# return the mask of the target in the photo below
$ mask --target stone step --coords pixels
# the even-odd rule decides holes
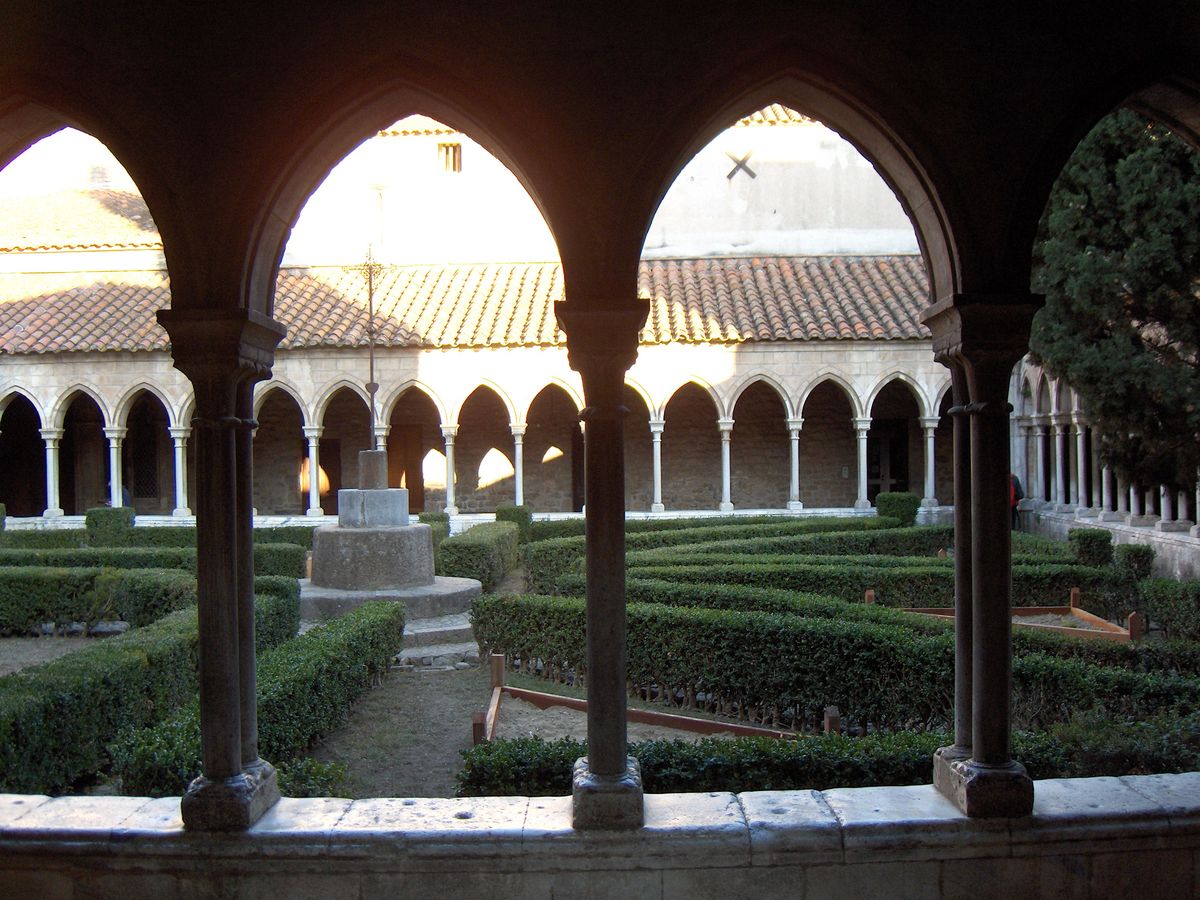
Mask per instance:
[[[479,647],[474,641],[438,644],[413,647],[406,647],[395,657],[397,664],[417,668],[465,668],[479,665]]]
[[[338,617],[368,601],[387,600],[403,602],[406,609],[406,618],[414,620],[464,612],[470,608],[472,600],[480,594],[480,582],[473,579],[437,576],[431,585],[383,590],[343,590],[314,586],[309,579],[301,579],[301,616],[305,619],[317,620]]]
[[[440,644],[454,644],[473,641],[473,634],[468,613],[457,613],[449,615],[413,620],[406,623],[404,634],[404,648],[421,647]]]

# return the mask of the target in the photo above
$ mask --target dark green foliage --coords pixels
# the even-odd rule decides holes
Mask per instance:
[[[1150,577],[1156,553],[1152,546],[1138,544],[1122,544],[1114,547],[1114,563],[1117,568],[1127,573],[1135,580],[1140,581]]]
[[[257,677],[260,751],[263,758],[282,765],[294,760],[318,739],[343,724],[352,703],[382,675],[401,646],[404,624],[404,608],[395,602],[369,603],[266,653],[259,659]],[[113,749],[114,766],[122,780],[122,791],[127,794],[157,796],[179,794],[200,771],[200,739],[197,703],[191,704],[170,720],[151,728],[127,731]],[[300,762],[295,776],[304,791],[323,786],[331,773],[326,767]]]
[[[196,530],[194,526],[158,526],[153,527],[133,527],[107,532],[97,532],[91,529],[86,530],[88,545],[98,547],[108,546],[139,547],[194,548],[196,543]]]
[[[585,521],[582,517],[574,518],[547,520],[541,520],[531,523],[530,534],[530,541],[535,542],[570,537],[578,537],[585,534]]]
[[[1161,626],[1168,636],[1195,642],[1200,640],[1200,581],[1177,582],[1165,579],[1148,579],[1140,584],[1146,616]]]
[[[4,503],[0,503],[0,532],[4,532],[6,525],[6,507]]]
[[[338,795],[346,779],[348,770],[346,764],[338,762],[325,762],[305,757],[285,760],[276,765],[279,789],[283,796],[294,798],[333,797]]]
[[[485,592],[491,590],[511,571],[518,566],[518,526],[510,521],[479,524],[458,535],[449,537],[441,542],[438,553],[437,570],[440,575],[473,578],[480,581]]]
[[[0,634],[26,634],[47,621],[59,624],[75,622],[90,624],[105,618],[116,618],[108,610],[96,607],[93,586],[99,570],[92,568],[60,568],[21,567],[17,568],[0,568]]]
[[[920,506],[920,499],[917,494],[909,492],[881,492],[876,496],[875,505],[879,516],[897,519],[902,527],[912,526],[915,522],[917,512]]]
[[[299,585],[297,579],[287,579],[276,576],[260,576],[255,579],[256,602],[255,607],[255,636],[256,652],[260,653],[289,641],[297,634],[300,622]]]
[[[768,514],[752,516],[717,516],[674,518],[626,519],[625,530],[626,535],[657,531],[668,531],[704,527],[749,526],[794,521],[795,517],[779,514]],[[583,536],[585,532],[585,521],[582,516],[564,519],[540,520],[533,523],[531,531],[531,541],[538,541],[566,537]]]
[[[1080,144],[1054,185],[1035,244],[1035,289],[1046,294],[1046,306],[1034,320],[1031,351],[1079,394],[1088,417],[1104,437],[1101,455],[1134,483],[1184,485],[1193,482],[1200,459],[1200,403],[1200,317],[1197,313],[1196,286],[1200,270],[1200,155],[1160,124],[1149,122],[1124,108],[1104,118]]]
[[[86,511],[85,522],[89,545],[99,547],[124,545],[129,532],[133,531],[135,516],[134,510],[129,507],[96,507]]]
[[[306,550],[311,550],[315,525],[292,525],[288,526],[257,527],[253,529],[253,539],[256,544],[293,544],[301,546]]]
[[[628,751],[640,762],[645,788],[650,793],[717,791],[804,790],[931,783],[933,750],[952,741],[949,733],[933,731],[921,733],[899,732],[858,737],[819,735],[792,741],[748,737],[733,739],[703,738],[693,744],[678,740],[631,743]],[[1092,715],[1076,717],[1045,732],[1017,732],[1013,737],[1013,754],[1035,779],[1191,771],[1200,766],[1200,716],[1160,717],[1147,721],[1136,720],[1112,721]],[[587,753],[586,742],[568,738],[552,741],[532,737],[486,742],[463,752],[464,766],[457,776],[459,796],[559,796],[569,793],[573,761]]]
[[[449,514],[444,512],[430,511],[425,511],[418,514],[418,521],[422,523],[432,525],[436,523],[440,523],[448,525],[450,519]]]
[[[195,573],[197,553],[195,547],[149,547],[103,547],[34,549],[0,549],[0,568],[15,566],[104,567],[130,569],[143,568],[179,569]],[[292,544],[256,544],[254,548],[254,570],[256,575],[278,575],[302,578],[306,553],[303,547]]]
[[[189,573],[178,570],[103,570],[95,576],[93,588],[95,597],[94,608],[104,609],[111,618],[119,618],[134,627],[144,626],[170,613],[195,605],[197,598],[196,578]]]
[[[254,574],[260,576],[271,575],[304,578],[307,551],[304,547],[296,544],[271,544],[263,543],[254,545]]]
[[[495,509],[496,522],[506,521],[515,523],[518,527],[519,531],[518,541],[522,544],[527,543],[531,538],[532,514],[530,509],[527,505],[501,504]]]
[[[23,529],[0,532],[0,548],[27,549],[76,548],[87,546],[88,531],[81,529]]]
[[[1112,564],[1113,560],[1112,533],[1104,529],[1082,528],[1073,528],[1068,531],[1068,543],[1079,563],[1088,566],[1106,566]]]

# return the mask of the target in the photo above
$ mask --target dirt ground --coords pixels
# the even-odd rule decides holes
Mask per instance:
[[[100,638],[49,636],[40,637],[8,637],[0,638],[0,676],[8,674],[39,663],[46,662],[94,645]]]

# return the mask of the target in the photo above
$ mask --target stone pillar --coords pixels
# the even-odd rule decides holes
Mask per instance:
[[[803,504],[800,499],[799,448],[799,438],[803,423],[803,418],[789,418],[786,423],[789,432],[790,448],[790,476],[789,497],[787,509],[794,511],[803,510]]]
[[[1124,516],[1115,510],[1114,488],[1115,474],[1110,466],[1104,465],[1101,470],[1102,495],[1101,500],[1102,510],[1099,517],[1103,521],[1116,521]]]
[[[459,511],[456,505],[455,490],[455,471],[454,448],[455,440],[459,426],[455,425],[443,425],[441,429],[445,444],[446,472],[446,490],[444,511],[449,515],[457,515]]]
[[[929,508],[937,507],[938,503],[936,496],[936,476],[935,463],[936,453],[935,446],[936,430],[939,420],[936,416],[920,418],[919,423],[923,430],[925,439],[925,477],[924,496],[920,505]]]
[[[519,506],[524,504],[523,483],[523,439],[526,432],[526,424],[510,424],[510,430],[512,434],[514,443],[514,503]]]
[[[128,429],[121,427],[104,427],[103,432],[108,443],[109,457],[109,472],[110,506],[114,508],[124,506],[122,487],[123,482],[122,459],[122,443]]]
[[[1054,437],[1056,484],[1056,511],[1068,511],[1069,496],[1068,447],[1068,428],[1065,417],[1055,416],[1052,420],[1052,429]]]
[[[63,517],[65,511],[60,507],[59,490],[59,443],[64,433],[64,428],[41,428],[40,433],[45,445],[45,484],[46,506],[42,517],[49,518]]]
[[[244,831],[279,799],[273,767],[257,758],[254,674],[251,464],[252,384],[269,377],[273,351],[285,331],[269,318],[244,309],[171,309],[159,311],[159,320],[170,336],[175,366],[191,380],[197,401],[193,423],[197,473],[196,507],[201,747],[203,774],[188,787],[181,808],[185,829],[200,831]]]
[[[374,427],[373,439],[374,437],[373,451],[386,451],[388,436],[390,432],[390,424],[377,424]],[[386,482],[384,486],[386,489]]]
[[[1189,492],[1181,489],[1178,493],[1177,500],[1177,517],[1176,521],[1186,526],[1193,525],[1191,506],[1191,498]]]
[[[1155,526],[1156,530],[1160,532],[1187,532],[1192,523],[1186,520],[1182,504],[1178,510],[1178,516],[1175,502],[1177,498],[1175,489],[1169,485],[1163,485],[1160,489],[1160,519]]]
[[[323,516],[324,512],[321,506],[320,495],[320,464],[319,443],[323,430],[323,426],[304,426],[303,431],[308,447],[309,479],[307,516]]]
[[[1130,493],[1129,487],[1123,477],[1117,475],[1116,484],[1116,509],[1117,517],[1114,521],[1123,520],[1128,511],[1128,504]]]
[[[854,505],[854,509],[869,509],[871,505],[868,499],[867,470],[867,455],[868,435],[872,419],[867,418],[854,418],[853,423],[856,432],[857,444],[857,497]]]
[[[573,784],[573,824],[576,829],[639,828],[643,821],[642,783],[638,763],[626,753],[626,649],[624,505],[624,417],[627,411],[622,402],[625,373],[636,359],[638,335],[648,312],[643,301],[594,308],[570,300],[557,304],[557,319],[567,338],[570,366],[581,374],[586,405],[581,414],[585,429],[586,660],[588,756],[575,762]]]
[[[1091,465],[1087,445],[1087,426],[1082,417],[1077,413],[1072,416],[1072,423],[1075,431],[1076,441],[1076,475],[1077,485],[1076,498],[1077,514],[1081,516],[1089,516],[1095,514],[1091,507],[1090,492],[1088,486]]]
[[[665,507],[662,501],[662,471],[661,454],[662,440],[665,424],[665,420],[651,419],[649,425],[652,441],[652,470],[653,488],[651,512],[665,512]]]
[[[1035,486],[1031,486],[1029,492],[1030,496],[1044,502],[1047,495],[1047,475],[1046,471],[1047,457],[1047,427],[1043,421],[1038,421],[1034,427],[1036,462],[1034,475],[1035,479]]]
[[[732,431],[734,423],[732,419],[720,418],[717,422],[721,440],[721,458],[722,492],[719,510],[723,512],[728,512],[734,510],[734,505],[731,500],[731,460],[730,455]]]
[[[188,505],[187,490],[186,449],[187,441],[191,433],[191,428],[183,426],[172,426],[167,430],[173,442],[174,460],[174,479],[175,507],[172,512],[173,516],[182,517],[191,515],[191,510]]]
[[[971,510],[971,756],[964,760],[935,756],[935,783],[970,817],[1010,817],[1030,814],[1033,803],[1033,784],[1023,767],[1010,756],[1012,668],[1011,637],[1011,541],[1008,475],[1011,470],[1009,432],[1011,411],[1007,400],[1012,368],[1027,350],[1030,322],[1044,299],[1032,294],[1002,295],[958,294],[931,307],[922,318],[932,331],[936,357],[960,368],[969,399]]]

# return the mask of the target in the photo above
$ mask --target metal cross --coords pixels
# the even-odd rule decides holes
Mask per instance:
[[[372,247],[368,245],[365,262],[357,268],[367,281],[368,295],[368,312],[367,329],[369,357],[369,374],[366,386],[370,402],[369,417],[370,437],[371,449],[377,449],[375,400],[379,385],[375,379],[375,353],[374,293],[375,281],[382,272],[382,266],[375,261]]]
[[[739,159],[733,152],[726,151],[726,156],[735,163],[734,167],[727,175],[727,179],[730,180],[740,171],[744,171],[751,179],[757,178],[756,174],[747,164],[752,155],[753,151],[749,151]]]

